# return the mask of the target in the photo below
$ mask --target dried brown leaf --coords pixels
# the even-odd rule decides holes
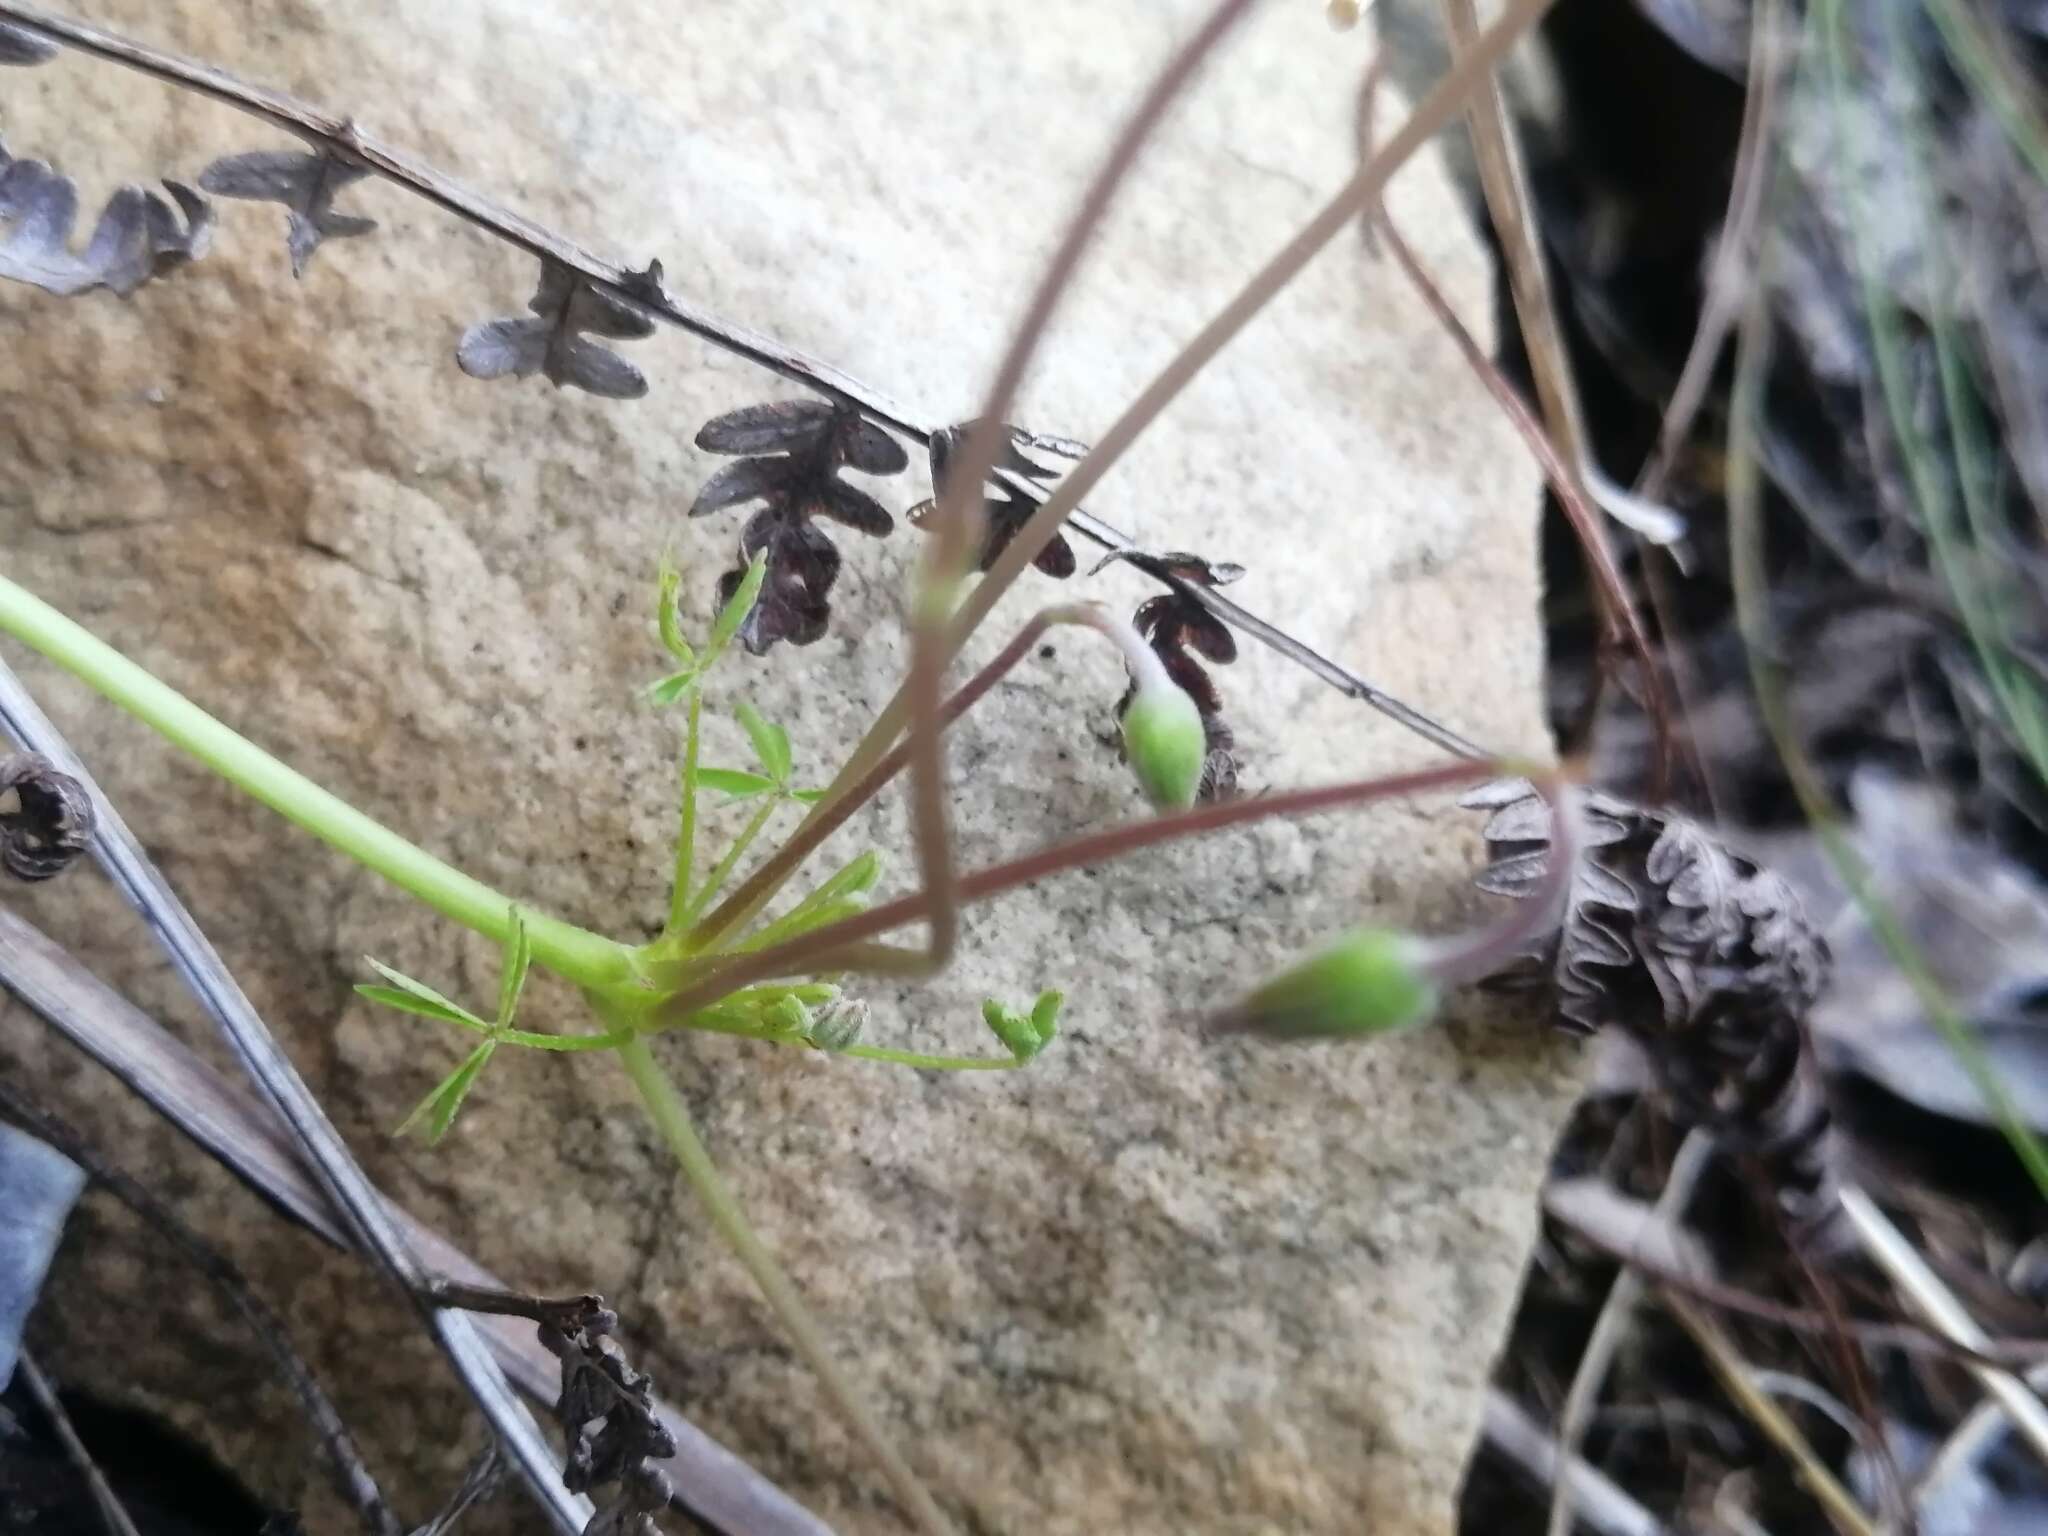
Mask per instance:
[[[238,199],[278,202],[288,211],[287,247],[294,278],[301,277],[314,252],[325,239],[359,237],[377,229],[373,219],[335,212],[331,204],[336,193],[369,174],[368,168],[324,150],[318,153],[257,151],[225,157],[210,164],[201,174],[200,186],[215,195]]]
[[[173,202],[133,185],[116,190],[101,212],[85,251],[74,255],[70,247],[78,204],[76,184],[40,160],[13,159],[0,144],[0,277],[21,281],[61,297],[104,287],[125,298],[145,283],[202,256],[211,240],[212,212],[205,200],[183,183],[167,180],[163,183]]]
[[[611,400],[644,397],[648,384],[638,368],[611,350],[586,339],[586,334],[613,339],[641,339],[653,333],[653,320],[637,306],[590,286],[570,269],[550,259],[543,259],[540,281],[528,307],[534,317],[510,316],[482,322],[467,330],[458,343],[457,362],[464,372],[478,379],[543,375],[558,387],[574,386]]]
[[[782,641],[805,646],[824,635],[830,617],[829,593],[842,563],[836,544],[811,521],[821,516],[877,538],[891,534],[895,519],[877,500],[840,478],[846,468],[873,474],[894,474],[908,466],[908,456],[900,443],[852,407],[825,400],[807,399],[744,407],[709,421],[696,435],[696,446],[713,452],[751,455],[719,470],[703,487],[689,513],[694,518],[759,500],[767,504],[750,518],[741,539],[739,564],[719,578],[721,604],[736,590],[749,560],[766,550],[767,570],[761,593],[739,634],[750,651],[758,655]]]

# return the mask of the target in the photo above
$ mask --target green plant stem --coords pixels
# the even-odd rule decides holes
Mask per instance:
[[[689,695],[685,747],[681,772],[681,802],[679,831],[669,913],[662,937],[665,941],[685,931],[691,906],[689,893],[694,874],[697,784],[700,742],[701,688],[692,685]]]
[[[249,795],[446,917],[502,944],[510,934],[513,900],[414,845],[256,746],[64,615],[4,576],[0,576],[0,628],[57,664]],[[536,959],[582,987],[617,985],[632,973],[626,948],[600,935],[540,913],[520,902]]]
[[[678,932],[687,932],[729,878],[733,869],[759,835],[781,802],[779,798],[769,797],[755,812],[708,875],[703,885],[690,901],[674,929]]]
[[[912,1067],[927,1070],[952,1071],[979,1071],[1012,1070],[1022,1065],[1015,1057],[963,1057],[925,1054],[877,1046],[852,1045],[833,1050],[830,1054]]]
[[[1486,777],[1517,776],[1545,780],[1554,774],[1550,768],[1514,759],[1482,759],[1365,780],[1210,803],[1050,844],[1013,860],[965,875],[959,884],[962,904],[972,904],[1075,868],[1094,867],[1162,843],[1282,816],[1300,816],[1386,798],[1432,792]],[[649,1016],[662,1026],[712,1004],[739,987],[788,975],[854,972],[895,975],[890,954],[872,957],[862,952],[862,942],[924,916],[926,893],[918,891],[761,951],[737,955],[696,983],[684,986],[652,1007]],[[892,959],[919,959],[895,951]]]
[[[751,1276],[804,1359],[814,1371],[848,1425],[880,1465],[899,1501],[926,1536],[951,1536],[952,1527],[931,1496],[892,1444],[851,1380],[833,1356],[829,1344],[777,1260],[753,1230],[708,1153],[683,1102],[643,1039],[633,1038],[618,1049],[618,1057],[632,1081],[649,1116],[720,1233]]]

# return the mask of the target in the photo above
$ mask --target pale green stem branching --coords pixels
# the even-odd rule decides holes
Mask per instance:
[[[778,797],[769,797],[759,806],[707,876],[703,885],[689,901],[674,929],[678,932],[687,932],[725,883],[740,860],[758,837],[781,802]]]
[[[1427,793],[1488,777],[1517,776],[1546,779],[1553,770],[1511,760],[1487,759],[1458,762],[1398,775],[1206,804],[1054,843],[1012,861],[966,875],[960,882],[960,899],[967,906],[1072,869],[1098,866],[1161,844],[1279,817],[1298,817],[1374,800]],[[712,1003],[741,986],[793,974],[809,975],[878,970],[858,945],[894,928],[924,919],[927,894],[921,890],[758,953],[737,957],[654,1007],[652,1017],[659,1023],[678,1018]]]
[[[686,931],[690,913],[690,887],[694,876],[697,784],[700,744],[701,688],[692,685],[689,692],[684,752],[680,773],[680,821],[669,914],[661,936],[664,941]]]
[[[16,583],[0,575],[0,629],[34,649],[251,796],[446,917],[503,945],[509,934],[513,899],[436,858],[324,789],[252,743]],[[520,901],[536,960],[582,986],[616,985],[631,975],[627,950],[607,938],[543,914]]]
[[[951,1536],[952,1526],[880,1425],[771,1251],[753,1230],[708,1153],[686,1108],[644,1040],[631,1037],[617,1052],[648,1114],[722,1237],[748,1272],[801,1355],[819,1379],[844,1420],[882,1470],[899,1502],[925,1536]]]

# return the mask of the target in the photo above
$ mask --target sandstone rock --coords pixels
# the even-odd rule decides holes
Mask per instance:
[[[707,1039],[663,1050],[740,1195],[925,1476],[974,1530],[1442,1533],[1536,1215],[1533,1193],[1577,1068],[1532,1022],[1457,1005],[1449,1027],[1356,1050],[1272,1051],[1198,1043],[1185,1018],[1341,921],[1460,922],[1477,824],[1439,801],[1256,830],[1055,881],[971,914],[964,961],[933,986],[871,989],[875,1038],[931,1050],[979,1047],[978,1001],[1066,988],[1069,1032],[1026,1073],[936,1077]],[[676,546],[703,614],[740,520],[682,516],[715,461],[689,445],[709,415],[795,390],[683,337],[625,344],[653,391],[636,404],[460,375],[451,354],[465,325],[524,303],[534,264],[389,189],[366,183],[342,198],[383,229],[321,250],[295,285],[276,208],[230,202],[207,260],[125,303],[0,290],[0,543],[6,570],[314,777],[494,885],[620,937],[659,925],[673,812],[673,725],[634,701],[659,664],[647,623],[657,552]],[[676,289],[942,416],[965,416],[1083,177],[1196,6],[673,7],[642,1],[252,6],[106,1],[95,18],[324,101],[547,222],[638,263],[660,254]],[[388,1135],[459,1043],[352,998],[366,952],[476,1002],[491,995],[496,958],[191,766],[40,664],[27,674],[177,882],[380,1182],[495,1268],[541,1289],[600,1288],[621,1305],[636,1354],[702,1424],[849,1533],[901,1528],[865,1464],[674,1176],[609,1062],[500,1054],[448,1143],[431,1151]],[[1344,241],[1222,357],[1092,502],[1145,543],[1245,562],[1244,600],[1449,723],[1501,748],[1540,749],[1534,478],[1519,447],[1397,278]],[[1265,9],[1168,124],[1060,313],[1017,415],[1040,431],[1095,433],[1345,172],[1362,43],[1296,6]],[[428,1348],[362,1272],[284,1231],[12,1006],[0,1018],[0,1058],[154,1174],[285,1309],[411,1513],[452,1484],[477,1430]],[[42,1326],[71,1378],[179,1415],[272,1498],[304,1500],[315,1533],[344,1530],[290,1406],[198,1284],[97,1205],[73,1233]],[[962,855],[974,865],[1141,809],[1105,738],[1121,676],[1094,641],[1061,639],[999,689],[953,744]],[[89,59],[0,76],[8,143],[106,188],[285,141],[247,119]],[[801,770],[821,778],[904,666],[903,598],[918,535],[846,537],[834,632],[818,645],[728,665],[713,703],[747,698],[792,729]],[[1419,765],[1433,749],[1251,646],[1220,678],[1254,789]],[[88,874],[12,899],[142,1002],[206,1038],[153,949]],[[1482,262],[1433,165],[1402,175],[1391,204],[1468,315],[1487,310]],[[852,826],[837,851],[880,842],[910,879],[900,800]],[[989,646],[1053,589],[1034,577],[990,628]],[[574,997],[543,984],[528,1009],[567,1023]],[[1084,585],[1121,604],[1145,589],[1119,570]],[[877,488],[899,512],[918,493],[912,476]],[[744,740],[722,722],[712,755],[739,761]]]

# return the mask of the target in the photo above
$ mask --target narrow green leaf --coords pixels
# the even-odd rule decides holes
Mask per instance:
[[[681,634],[679,609],[681,573],[668,551],[663,553],[659,570],[657,619],[662,645],[684,669],[694,672],[696,657],[694,650]]]
[[[739,953],[753,952],[772,944],[799,937],[841,919],[857,915],[867,910],[867,901],[861,897],[851,897],[815,903],[808,899],[798,908],[749,935],[732,949]]]
[[[880,852],[870,849],[857,856],[815,888],[806,899],[833,899],[845,896],[862,895],[871,889],[878,880],[883,868]]]
[[[503,1030],[512,1023],[531,963],[531,942],[524,918],[515,904],[510,910],[510,927],[505,946],[496,1024],[497,1029]]]
[[[736,590],[716,619],[700,669],[705,671],[722,654],[753,608],[765,579],[767,555],[764,549],[754,556]]]
[[[497,1041],[487,1040],[478,1046],[421,1101],[399,1126],[395,1134],[402,1136],[424,1126],[426,1138],[430,1143],[437,1143],[443,1138],[496,1047]]]
[[[661,679],[647,687],[646,694],[651,704],[657,707],[666,707],[676,702],[695,684],[700,675],[700,669],[688,668]]]
[[[742,701],[735,706],[738,718],[749,736],[757,756],[769,778],[779,785],[786,785],[792,769],[791,744],[786,730],[767,721],[746,702]]]
[[[701,766],[697,771],[697,782],[702,787],[718,790],[735,798],[749,798],[776,788],[774,780],[744,771]]]
[[[814,805],[820,802],[825,796],[827,792],[824,788],[793,790],[789,792],[791,798],[807,805]]]
[[[365,956],[366,963],[395,987],[425,1007],[411,1010],[486,1029],[490,1028],[485,1021],[424,984],[385,965],[371,957]]]
[[[471,1016],[456,1012],[421,999],[402,989],[359,983],[353,990],[365,999],[394,1010],[451,1024],[474,1031],[488,1033],[491,1026]]]

